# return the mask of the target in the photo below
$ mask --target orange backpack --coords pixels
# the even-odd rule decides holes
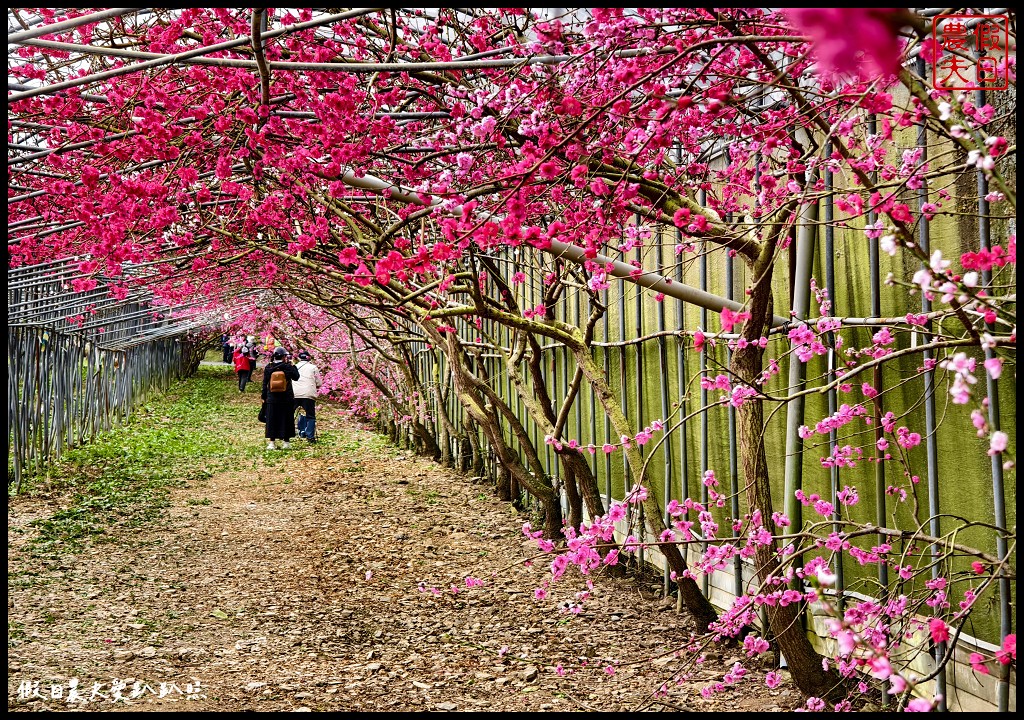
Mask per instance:
[[[287,379],[285,373],[281,370],[276,370],[271,374],[269,384],[269,392],[286,392],[287,388]]]

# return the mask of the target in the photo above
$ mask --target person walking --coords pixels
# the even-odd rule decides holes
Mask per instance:
[[[231,364],[233,360],[233,348],[230,336],[226,333],[221,335],[222,355],[223,364]]]
[[[259,358],[260,350],[254,335],[247,335],[243,346],[251,361],[252,370],[256,371],[257,363]],[[270,352],[268,351],[267,355],[269,358]]]
[[[232,356],[235,370],[238,377],[238,384],[239,392],[244,392],[246,385],[250,382],[255,363],[246,348],[243,340],[240,338],[235,344],[235,348]]]
[[[294,399],[293,382],[299,379],[299,371],[288,359],[288,352],[281,346],[274,350],[271,362],[264,369],[262,396],[266,408],[265,419],[265,436],[268,442],[266,450],[274,450],[277,442],[281,443],[280,448],[285,449],[290,447],[289,440],[295,435],[294,418]]]
[[[323,382],[322,376],[307,350],[299,351],[296,368],[299,372],[299,378],[293,385],[295,410],[301,409],[297,419],[297,433],[298,437],[307,439],[311,444],[316,442],[315,428],[316,412],[316,397]]]

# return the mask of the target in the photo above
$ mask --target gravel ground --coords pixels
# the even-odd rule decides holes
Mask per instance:
[[[533,593],[546,579],[547,564],[524,539],[520,530],[526,518],[467,477],[384,444],[378,437],[325,412],[321,424],[332,438],[331,447],[298,445],[263,456],[253,468],[231,470],[175,490],[165,518],[142,529],[123,532],[61,560],[32,553],[30,521],[53,512],[60,498],[16,497],[9,502],[8,708],[12,710],[188,711],[565,711],[590,710],[787,711],[799,705],[800,697],[787,680],[772,691],[763,684],[771,654],[752,662],[734,650],[709,650],[701,664],[679,650],[686,645],[693,624],[660,597],[660,585],[647,580],[595,576],[591,597],[578,615],[560,609],[585,587],[585,578],[569,573],[540,601]],[[717,681],[741,658],[749,669],[747,677],[705,700],[700,688]],[[467,575],[484,580],[481,586],[466,588]],[[259,443],[256,428],[239,428]]]

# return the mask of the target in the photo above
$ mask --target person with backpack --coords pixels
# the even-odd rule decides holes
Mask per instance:
[[[285,449],[290,447],[289,440],[295,435],[294,418],[294,394],[292,382],[300,378],[299,370],[288,360],[288,352],[282,347],[277,347],[273,353],[272,360],[264,369],[262,392],[262,398],[265,404],[265,436],[268,442],[266,450],[275,450],[277,441],[281,443],[280,448]]]
[[[300,376],[293,386],[295,408],[302,410],[297,419],[298,437],[307,439],[311,444],[316,442],[315,428],[316,408],[316,396],[324,381],[318,368],[311,360],[311,355],[304,350],[298,353],[299,362],[295,364]]]

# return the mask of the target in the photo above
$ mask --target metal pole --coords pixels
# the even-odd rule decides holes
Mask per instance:
[[[709,468],[709,455],[708,451],[709,433],[708,408],[708,391],[702,384],[700,391],[700,466],[701,472],[698,482],[701,503],[706,509],[708,505],[708,488],[704,481],[706,472]],[[701,291],[706,291],[708,286],[707,263],[708,241],[703,240],[700,246],[699,269],[699,281]],[[708,345],[706,342],[700,352],[700,361],[699,376],[701,380],[707,377]],[[701,305],[701,329],[708,331],[708,307]],[[706,572],[701,578],[702,591],[705,597],[709,596],[710,584],[709,577]],[[702,188],[698,195],[698,201],[702,207],[706,201],[706,193]],[[701,545],[701,552],[702,556],[706,555],[708,547],[705,541]]]
[[[729,465],[730,508],[734,524],[740,517],[737,437],[736,414],[736,408],[731,404],[727,408],[728,420]],[[734,597],[738,598],[743,595],[743,567],[742,558],[737,552],[733,559],[733,572],[734,576],[733,589]],[[732,300],[735,296],[735,266],[734,259],[731,255],[726,257],[726,295]],[[732,529],[732,537],[738,541],[739,535],[739,530]],[[732,351],[728,348],[727,355],[731,363]]]
[[[996,552],[1002,562],[1008,558],[1008,545],[1005,534],[1007,526],[1003,469],[1003,453],[994,451],[991,455],[991,468],[993,488],[993,508],[994,522],[997,527],[996,536]],[[979,227],[979,241],[981,249],[989,249],[990,243],[989,205],[987,200],[988,184],[984,171],[979,168],[977,179]],[[1004,570],[999,579],[999,601],[1000,641],[1012,632],[1011,590],[1010,581]],[[989,402],[988,417],[990,432],[1000,431],[1001,426],[998,382],[986,371],[986,390]],[[1009,711],[1009,665],[998,664],[997,704],[1000,712]],[[983,270],[982,275],[982,286],[987,289],[992,285],[991,270]],[[985,90],[976,90],[977,107],[983,107],[986,101]],[[986,361],[995,357],[994,349],[988,347],[984,350]]]
[[[678,429],[680,461],[679,470],[679,492],[681,500],[691,497],[689,478],[689,459],[687,443],[688,437],[689,421],[683,419]],[[689,404],[686,399],[688,391],[687,386],[686,351],[685,346],[680,338],[676,350],[676,357],[679,406],[679,412],[682,419],[687,417]],[[684,327],[686,304],[680,300],[676,302],[676,328],[681,331]],[[675,271],[676,277],[681,281],[683,274],[682,263],[678,262]],[[684,556],[689,563],[688,552],[688,545],[684,545],[682,551]],[[677,229],[676,234],[677,243],[681,242],[681,230]]]
[[[657,339],[660,374],[660,418],[663,423],[668,423],[669,413],[668,395],[669,391],[669,379],[667,341],[663,335]],[[663,442],[663,520],[666,527],[671,527],[671,517],[668,512],[668,505],[672,498],[672,483],[674,479],[671,442]],[[657,327],[659,332],[664,332],[666,328],[666,314],[664,301],[657,303]],[[656,248],[656,264],[660,271],[663,267],[663,247],[664,237],[663,233],[658,233]],[[663,597],[668,597],[669,593],[670,581],[668,564],[665,562],[663,569]]]
[[[126,14],[138,12],[141,8],[115,8],[77,17],[50,25],[42,26],[29,30],[25,30],[8,35],[8,45],[18,44],[23,41],[39,37],[48,34],[53,34],[76,28],[86,24],[96,23],[110,18],[122,16]]]
[[[938,461],[934,372],[932,368],[933,352],[926,349],[923,353],[924,368],[925,439],[927,466],[928,507],[929,517],[929,532],[934,537],[942,537],[939,496]],[[941,667],[936,676],[935,695],[940,698],[938,708],[940,712],[948,709],[945,667]],[[929,221],[923,212],[919,220],[918,244],[927,256],[930,252],[930,230]],[[921,151],[920,164],[926,164],[928,156],[927,125],[922,121],[917,128],[916,144]],[[933,559],[931,577],[936,580],[942,573],[941,562],[942,548],[935,544],[932,549]],[[946,654],[946,642],[935,643],[932,654],[937,665]],[[917,190],[919,211],[928,201],[928,190],[926,184]],[[931,303],[926,293],[921,293],[921,310],[926,314],[932,310]],[[926,71],[924,60],[918,56],[915,65],[920,76],[924,79]],[[930,320],[924,330],[925,345],[932,339]]]
[[[873,386],[880,393],[873,398],[873,422],[875,446],[874,455],[875,499],[875,523],[878,528],[886,527],[886,486],[884,460],[884,451],[878,449],[878,441],[884,437],[884,431],[881,424],[882,408],[882,375],[881,366],[876,366],[873,375]],[[875,237],[868,240],[869,258],[869,272],[872,316],[881,316],[879,239]],[[878,578],[880,589],[880,602],[884,606],[887,601],[889,592],[888,567],[886,563],[879,562],[878,567]],[[868,118],[868,133],[872,136],[877,134],[876,118],[872,113]],[[868,211],[868,222],[873,225],[877,222],[877,213],[873,208]],[[881,699],[883,707],[890,707],[890,696],[884,691]],[[878,543],[883,544],[886,540],[884,535],[878,534]],[[871,178],[873,184],[877,179],[877,172],[872,171]],[[883,681],[883,689],[888,689],[889,681]]]
[[[605,491],[607,504],[610,505],[612,501],[612,463],[610,454],[604,454],[605,462]],[[603,290],[603,299],[606,310],[603,317],[603,336],[606,342],[610,337],[610,320],[607,310],[610,306],[609,293],[609,287]],[[610,348],[606,347],[603,350],[604,370],[605,378],[610,382]],[[604,436],[606,444],[612,444],[610,418],[605,411],[604,416]],[[594,392],[592,390],[592,402],[596,400]]]
[[[832,309],[830,315],[837,315],[835,274],[833,173],[826,165],[825,176],[825,260],[826,288]],[[836,375],[837,357],[834,333],[830,331],[827,336],[828,353],[827,358],[827,381],[830,387],[827,394],[829,417],[834,416],[837,410],[837,391],[832,385]],[[839,468],[834,462],[830,470],[831,492],[831,501],[833,505],[833,531],[837,533],[841,531],[841,504],[838,499],[839,491]],[[843,613],[845,605],[845,586],[843,553],[835,553],[837,600],[838,610]],[[837,445],[837,430],[833,427],[829,431],[829,452],[834,452]],[[825,145],[825,157],[832,156],[832,143],[830,139]]]
[[[583,248],[552,240],[549,247],[542,250],[579,263],[590,261],[605,266],[610,276],[631,282],[641,287],[718,312],[725,308],[740,312],[743,307],[741,303],[709,293],[704,285],[698,289],[673,280],[656,272],[638,272],[635,266],[599,254],[591,260],[587,259]],[[772,327],[786,326],[790,321],[775,314],[772,319]],[[706,240],[701,243],[706,248],[707,244]]]
[[[799,395],[787,403],[787,420],[784,495],[784,508],[791,524],[784,530],[787,535],[799,534],[802,529],[802,505],[797,497],[797,491],[802,488],[803,442],[799,435],[799,428],[804,422],[804,395]],[[792,315],[797,322],[807,321],[810,307],[810,286],[815,252],[818,212],[818,205],[816,201],[803,206],[795,240],[796,268],[791,284],[793,288]],[[789,358],[789,376],[787,392],[794,393],[805,389],[806,365],[792,352]],[[813,187],[817,177],[815,172],[808,179],[808,185]]]
[[[622,345],[619,354],[620,396],[622,403],[623,414],[629,418],[629,408],[627,392],[627,374],[626,370],[627,348]],[[620,283],[618,287],[619,291],[617,300],[618,316],[618,341],[626,340],[625,311],[625,285]],[[631,491],[629,464],[626,453],[622,451],[623,469],[623,489],[624,497]]]
[[[645,426],[644,389],[644,364],[643,360],[644,348],[644,343],[636,343],[635,350],[636,375],[635,382],[637,414],[636,414],[635,427],[639,430]],[[635,330],[637,338],[643,337],[643,293],[637,290],[635,297]],[[643,503],[639,507],[639,517],[640,537],[643,538],[646,531],[644,508]],[[642,567],[645,561],[645,550],[641,543],[639,554],[639,562]],[[638,262],[642,264],[642,246],[638,246],[636,252]],[[638,444],[637,449],[641,459],[644,455],[644,446]],[[638,226],[641,219],[638,214],[635,219]],[[647,486],[651,485],[648,479]]]

